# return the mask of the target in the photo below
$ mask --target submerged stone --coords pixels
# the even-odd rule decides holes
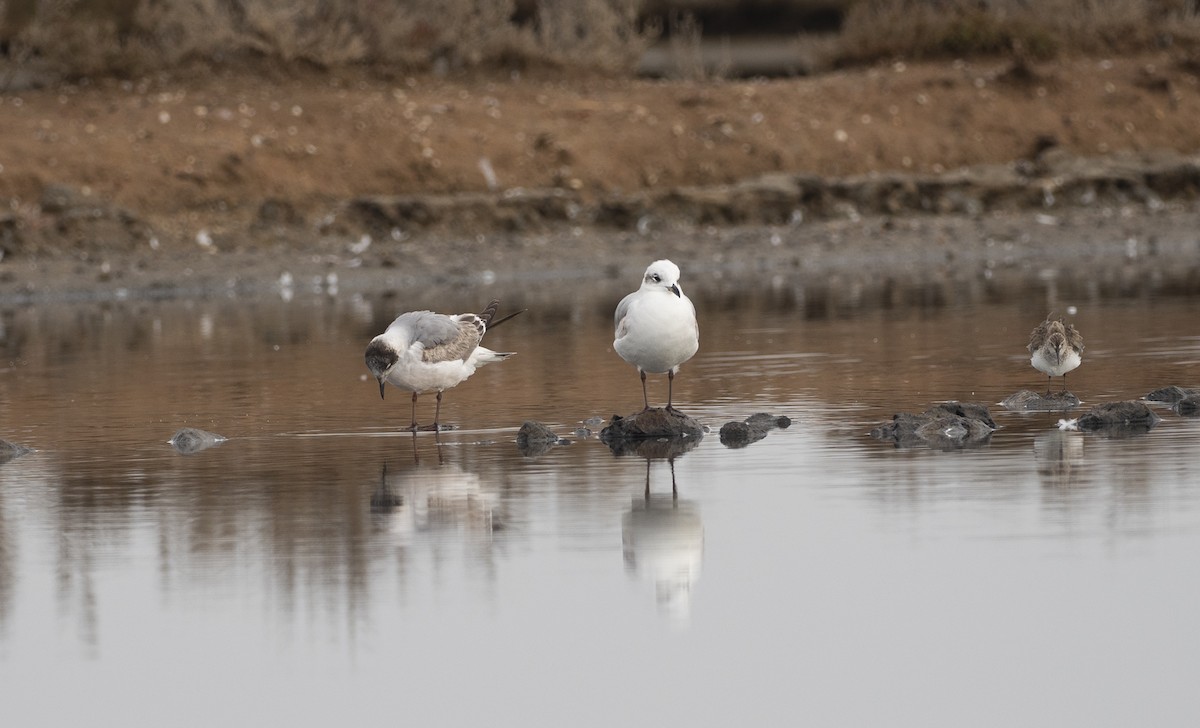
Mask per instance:
[[[985,405],[974,403],[946,402],[934,406],[919,414],[903,413],[894,414],[892,422],[873,429],[869,434],[876,439],[894,441],[898,447],[928,446],[951,449],[981,445],[989,441],[991,433],[998,428]]]
[[[1173,385],[1152,391],[1143,398],[1148,401],[1162,402],[1173,405],[1188,397],[1200,395],[1200,389],[1190,388],[1186,388],[1175,385]]]
[[[29,448],[6,440],[0,439],[0,464],[6,463],[33,451]]]
[[[570,441],[561,438],[552,430],[542,423],[533,421],[525,421],[517,433],[516,441],[519,451],[525,456],[533,456],[547,452],[552,446],[570,444]]]
[[[1076,420],[1075,425],[1079,430],[1090,431],[1108,431],[1116,433],[1132,433],[1149,431],[1162,419],[1142,401],[1123,401],[1097,405]]]
[[[1000,404],[1006,409],[1013,411],[1063,411],[1077,407],[1082,403],[1074,394],[1066,391],[1055,393],[1039,393],[1028,390],[1021,390],[1004,399]]]
[[[724,424],[721,428],[719,434],[721,443],[727,447],[734,448],[741,448],[764,438],[773,429],[782,429],[790,426],[791,420],[785,416],[777,416],[766,413],[757,413],[741,421],[731,421]]]
[[[178,452],[182,454],[191,454],[214,446],[228,440],[224,436],[194,428],[182,428],[167,442]]]
[[[700,439],[703,435],[703,427],[696,419],[677,411],[669,411],[664,408],[652,408],[627,417],[613,415],[608,425],[601,430],[600,439],[611,446],[613,441],[665,438],[669,439],[694,437]]]
[[[1179,415],[1189,417],[1193,417],[1200,416],[1200,394],[1192,394],[1175,402],[1172,408]]]

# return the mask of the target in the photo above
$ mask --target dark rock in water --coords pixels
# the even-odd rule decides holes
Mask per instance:
[[[1138,401],[1123,401],[1097,405],[1076,420],[1076,426],[1079,430],[1090,431],[1102,430],[1134,433],[1148,431],[1162,420],[1145,403]]]
[[[946,416],[961,417],[986,428],[989,432],[999,428],[991,416],[987,406],[977,403],[951,401],[938,404],[926,411],[926,414],[933,413],[941,413]],[[973,425],[970,429],[974,431],[979,428]]]
[[[0,464],[6,463],[32,451],[30,448],[1,439],[0,440]]]
[[[600,439],[611,446],[612,441],[645,439],[703,437],[703,426],[696,420],[678,411],[669,411],[664,408],[652,408],[627,417],[613,415],[608,425],[601,430]]]
[[[785,416],[776,416],[765,413],[756,413],[742,422],[732,421],[725,423],[720,430],[720,440],[723,445],[732,448],[741,448],[764,438],[770,430],[778,428],[786,428],[790,426],[791,420]]]
[[[516,439],[517,446],[523,456],[534,456],[542,454],[557,445],[570,444],[570,441],[561,438],[553,431],[542,423],[526,420],[518,431]]]
[[[636,456],[645,458],[649,460],[666,460],[671,461],[695,448],[704,439],[702,435],[695,437],[615,439],[605,442],[615,456]]]
[[[919,414],[899,413],[893,416],[893,421],[872,430],[869,435],[878,439],[894,441],[899,447],[928,446],[952,449],[984,444],[997,427],[986,406],[978,403],[947,402],[936,405]]]
[[[1194,394],[1183,398],[1174,403],[1173,410],[1181,416],[1192,417],[1200,416],[1200,394]]]
[[[662,408],[654,408],[626,417],[613,415],[608,425],[601,430],[599,438],[616,455],[637,455],[651,459],[671,459],[692,449],[703,439],[704,428],[697,420],[676,411],[670,412]]]
[[[1149,401],[1164,402],[1172,405],[1190,396],[1200,395],[1200,389],[1190,388],[1186,388],[1175,385],[1166,387],[1155,390],[1145,395],[1144,399]]]
[[[776,428],[783,429],[790,427],[791,421],[789,417],[772,415],[768,413],[756,413],[746,419],[745,423],[753,427],[772,429]]]
[[[204,450],[227,440],[225,437],[203,430],[192,428],[182,428],[167,442],[177,451],[182,454],[190,454]]]
[[[1004,408],[1013,411],[1063,411],[1077,407],[1082,403],[1075,395],[1069,392],[1063,392],[1046,394],[1034,392],[1029,390],[1022,390],[1004,399],[1001,404]]]
[[[744,422],[731,421],[724,424],[719,431],[720,442],[727,447],[740,448],[764,438],[769,430],[762,428],[755,428]]]

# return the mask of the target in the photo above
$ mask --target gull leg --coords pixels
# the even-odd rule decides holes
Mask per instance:
[[[422,430],[440,432],[440,427],[439,423],[440,419],[440,409],[443,393],[440,389],[437,393],[436,398],[435,417],[432,425],[421,428]]]
[[[644,498],[648,501],[650,497],[650,466],[651,462],[650,458],[646,458],[646,474],[645,485]]]
[[[673,500],[677,500],[678,496],[674,466],[674,458],[670,458],[668,460],[670,469],[672,484],[672,494]]]
[[[673,380],[675,375],[674,370],[668,370],[668,402],[665,410],[673,413],[678,411],[672,406],[673,393]]]
[[[644,408],[643,412],[649,410],[648,397],[646,387],[646,374],[644,370],[639,370],[643,390],[644,404]]]
[[[415,415],[415,409],[418,397],[418,393],[414,391],[411,398],[411,424],[409,430],[413,432],[417,431],[418,427]]]

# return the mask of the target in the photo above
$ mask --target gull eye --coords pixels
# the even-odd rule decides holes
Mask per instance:
[[[656,274],[652,274],[651,273],[650,278],[653,282],[657,283],[661,282],[661,278],[660,275]]]

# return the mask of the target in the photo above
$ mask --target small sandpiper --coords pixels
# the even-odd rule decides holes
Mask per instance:
[[[1061,317],[1054,319],[1049,317],[1031,332],[1028,350],[1031,354],[1031,365],[1048,376],[1047,394],[1050,394],[1050,383],[1055,376],[1063,376],[1063,392],[1066,392],[1066,374],[1081,365],[1081,355],[1084,349],[1083,338],[1073,325],[1064,323]]]

